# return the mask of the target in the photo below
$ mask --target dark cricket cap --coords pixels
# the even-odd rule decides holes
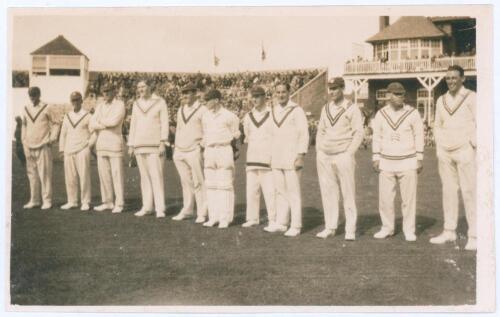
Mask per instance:
[[[254,86],[256,87],[252,87],[251,92],[250,90],[251,95],[256,97],[259,96],[264,96],[266,94],[264,89],[260,86]]]
[[[332,89],[343,88],[345,87],[345,82],[343,78],[341,77],[336,77],[332,79],[334,80],[330,80],[328,84],[328,87]]]
[[[209,101],[213,99],[222,99],[222,96],[220,91],[216,89],[211,89],[206,93],[204,97],[205,101]]]
[[[182,87],[181,92],[184,93],[190,92],[193,91],[197,91],[198,87],[194,84],[190,83]]]
[[[41,92],[39,87],[35,86],[33,86],[29,88],[28,91],[29,96],[33,96],[36,95],[40,96]]]
[[[387,90],[390,93],[405,93],[406,91],[404,87],[401,83],[397,82],[393,82],[388,85]]]

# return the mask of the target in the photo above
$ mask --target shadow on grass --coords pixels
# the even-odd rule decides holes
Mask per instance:
[[[324,219],[322,211],[316,208],[310,207],[307,207],[303,208],[303,222],[302,233],[307,233],[305,232],[311,231],[324,224]]]
[[[245,221],[246,223],[246,204],[237,204],[235,207],[235,211],[234,218],[232,224],[232,226],[237,226],[242,225]],[[267,212],[265,208],[260,210],[260,222],[262,223],[267,222]]]
[[[381,226],[381,221],[379,215],[374,214],[370,215],[358,217],[357,231],[360,236],[370,233],[375,233]],[[436,223],[436,219],[434,218],[423,216],[416,216],[416,234],[420,235]],[[402,226],[403,218],[398,216],[395,221],[395,234],[402,233]],[[343,231],[343,224],[338,227]],[[377,230],[371,230],[375,227],[377,227]]]
[[[417,216],[416,219],[416,234],[419,235],[426,231],[426,230],[430,228],[436,223],[436,219],[434,218],[423,216]],[[399,220],[402,222],[402,219]]]
[[[173,198],[171,199],[167,199],[166,202],[166,215],[169,216],[173,216],[177,214],[182,208],[182,199],[177,198]],[[140,210],[142,206],[142,200],[140,199],[135,198],[133,199],[126,199],[125,201],[125,205],[124,212],[127,213],[135,213],[135,212]]]

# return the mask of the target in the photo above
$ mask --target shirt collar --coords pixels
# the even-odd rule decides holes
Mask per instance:
[[[156,95],[157,94],[152,94],[150,98],[147,99],[143,98],[139,98],[137,101],[146,108],[149,109],[152,105],[156,104],[156,102],[161,98]]]
[[[256,114],[263,114],[270,111],[269,106],[266,105],[263,109],[262,111],[258,111],[255,107],[252,109],[252,112]]]
[[[463,85],[459,90],[455,96],[452,96],[450,92],[449,93],[449,90],[447,94],[452,98],[456,98],[460,96],[464,96],[466,93],[467,92],[465,87]]]
[[[280,103],[276,103],[276,107],[280,108],[278,109],[282,109],[284,110],[288,108],[294,107],[295,105],[295,103],[289,99],[285,107],[282,107]]]
[[[36,109],[43,107],[45,105],[42,101],[38,101],[40,102],[36,105],[35,106],[32,102],[31,104],[31,108],[32,107]]]
[[[345,98],[344,98],[341,103],[340,105],[336,105],[334,101],[331,101],[330,104],[332,107],[338,108],[342,108],[347,109],[347,107],[349,103],[349,101]]]
[[[388,110],[394,113],[397,113],[407,110],[407,105],[405,104],[402,105],[404,106],[397,110],[394,109],[390,103],[387,106]]]
[[[199,106],[199,102],[197,99],[191,106],[187,104],[184,105],[185,108],[189,110],[191,109],[195,109]]]
[[[224,109],[225,108],[221,106],[217,111],[212,110],[208,111],[214,116],[217,116],[223,113]]]

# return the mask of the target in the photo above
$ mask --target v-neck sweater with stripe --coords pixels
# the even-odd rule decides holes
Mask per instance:
[[[271,116],[271,111],[270,107],[266,107],[260,112],[255,109],[255,108],[250,111],[244,116],[243,123],[245,141],[248,145],[247,154],[246,170],[261,169],[270,169],[271,165],[272,136],[273,130],[273,120]]]
[[[77,113],[71,111],[64,116],[59,141],[59,151],[68,154],[72,154],[80,152],[83,149],[88,146],[91,141],[91,134],[89,128],[90,114],[86,111],[82,109]]]
[[[199,148],[203,138],[202,121],[202,117],[207,108],[197,101],[189,107],[186,105],[181,106],[178,110],[177,117],[177,124],[175,136],[175,148],[177,151],[188,152]]]
[[[50,112],[49,107],[46,103],[40,102],[37,106],[30,104],[25,106],[22,118],[23,127],[22,132],[22,141],[25,146],[31,149],[38,149],[51,142],[57,141],[59,129],[59,125],[56,120],[53,114]]]
[[[469,143],[475,147],[476,143],[476,93],[463,87],[453,96],[448,92],[438,98],[436,105],[436,112],[434,126],[434,133],[437,147],[442,148],[448,151],[453,151]]]
[[[400,109],[395,111],[391,105],[387,105],[378,111],[373,121],[373,138],[372,142],[373,156],[374,161],[380,160],[379,166],[381,170],[387,171],[398,172],[417,168],[417,160],[423,160],[424,138],[423,123],[417,110],[409,105],[405,105]]]
[[[144,99],[140,98],[135,101],[133,107],[129,134],[128,145],[134,147],[135,154],[148,153],[146,154],[158,153],[160,142],[168,142],[169,128],[169,118],[167,105],[163,98],[162,98],[154,94],[148,99]]]
[[[344,99],[342,103],[338,106],[331,102],[323,107],[318,125],[316,140],[316,150],[331,155],[346,152],[350,154],[354,154],[362,142],[364,133],[363,126],[363,117],[359,108],[355,105],[351,104],[348,100]]]

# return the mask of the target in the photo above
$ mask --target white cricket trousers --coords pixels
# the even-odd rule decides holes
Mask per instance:
[[[403,230],[404,234],[415,234],[416,210],[417,177],[417,173],[416,169],[398,172],[384,171],[382,170],[379,175],[379,211],[381,218],[383,228],[389,231],[394,231],[395,223],[395,206],[396,186],[399,184],[402,202],[401,208],[403,217]]]
[[[206,190],[203,172],[203,167],[202,156],[199,148],[192,151],[186,152],[175,150],[174,152],[173,159],[181,181],[183,196],[183,207],[180,213],[187,216],[190,216],[194,214],[194,207],[196,201],[197,213],[197,217],[206,217],[207,213]]]
[[[302,226],[302,215],[301,196],[300,181],[301,171],[280,169],[273,169],[273,178],[276,191],[276,198],[277,224],[285,226],[288,226],[289,222],[291,228],[300,229]]]
[[[53,167],[52,152],[50,145],[46,145],[38,149],[30,149],[31,155],[27,155],[26,162],[27,171],[30,187],[30,202],[38,206],[42,202],[45,204],[52,204],[52,171]]]
[[[91,186],[90,163],[90,159],[91,155],[88,147],[83,148],[80,152],[64,155],[64,162],[65,182],[67,194],[67,202],[74,205],[78,204],[78,193],[80,190],[81,204],[90,204],[91,200]]]
[[[112,156],[104,156],[98,155],[97,158],[98,171],[100,182],[100,189],[103,204],[113,204],[113,198],[115,197],[114,205],[117,207],[124,207],[124,175],[123,158],[120,156],[116,157]]]
[[[455,231],[457,227],[459,210],[458,190],[460,189],[464,204],[465,214],[468,225],[468,237],[476,237],[476,173],[475,150],[468,144],[454,151],[448,151],[438,148],[437,153],[440,177],[442,182],[444,221],[444,229],[447,230]]]
[[[158,213],[165,212],[166,208],[164,186],[164,168],[163,166],[165,162],[164,157],[160,157],[159,153],[142,153],[136,155],[137,164],[139,169],[141,181],[140,182],[141,186],[142,204],[143,204],[142,209],[149,212],[154,210]]]
[[[234,177],[234,168],[233,151],[231,145],[224,146],[208,147],[204,151],[205,161],[204,167],[205,177],[205,182],[207,190],[207,197],[209,221],[232,223],[234,216],[234,207],[235,199],[233,183]]]
[[[276,199],[274,182],[272,170],[270,169],[253,169],[246,171],[246,197],[247,203],[246,216],[246,220],[259,222],[260,215],[260,211],[261,189],[265,201],[268,218],[268,222],[276,222],[276,214],[275,199]]]
[[[355,234],[356,229],[357,215],[357,211],[355,199],[355,160],[354,156],[346,153],[342,153],[331,155],[318,151],[317,154],[317,168],[324,213],[325,229],[336,230],[338,226],[339,210],[340,193],[342,193],[345,216],[346,220],[345,227],[345,233]]]

